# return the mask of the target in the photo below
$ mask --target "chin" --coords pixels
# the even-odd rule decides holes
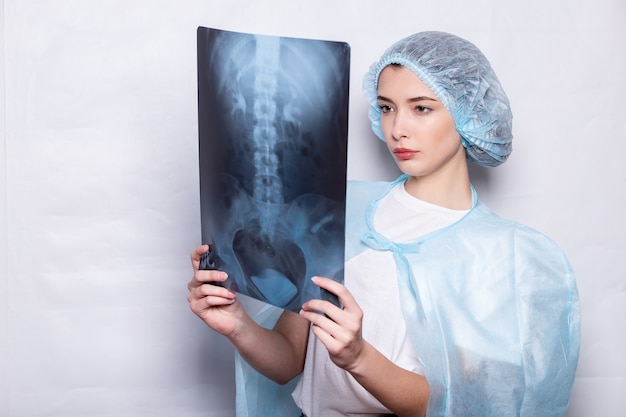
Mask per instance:
[[[397,165],[401,172],[412,177],[422,177],[428,175],[429,171],[413,166],[416,164],[411,164],[411,161],[396,161]]]

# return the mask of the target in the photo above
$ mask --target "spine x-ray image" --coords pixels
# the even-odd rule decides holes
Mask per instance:
[[[211,243],[211,267],[226,271],[230,275],[225,287],[292,311],[298,311],[304,301],[313,298],[333,298],[321,292],[309,279],[315,275],[326,276],[343,283],[349,75],[349,47],[346,43],[239,33],[199,27],[198,32],[198,81],[200,192],[203,243]]]

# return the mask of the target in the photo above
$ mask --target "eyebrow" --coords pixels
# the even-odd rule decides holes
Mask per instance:
[[[410,102],[429,101],[433,101],[437,102],[438,100],[435,99],[427,96],[420,96],[412,98],[411,98],[407,101]],[[379,100],[391,102],[393,102],[394,101],[383,96],[380,95],[376,98]]]

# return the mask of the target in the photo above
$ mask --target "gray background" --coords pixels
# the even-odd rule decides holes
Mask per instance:
[[[621,416],[626,408],[626,275],[623,271],[626,187],[626,101],[626,4],[623,0],[573,1],[444,0],[439,2],[399,1],[317,1],[0,0],[0,165],[0,416],[25,417],[233,416],[232,347],[210,331],[189,311],[185,298],[191,271],[187,255],[200,241],[198,186],[195,33],[197,25],[257,33],[347,41],[352,45],[349,178],[390,179],[398,173],[383,147],[370,131],[360,84],[365,70],[392,41],[416,31],[433,29],[453,32],[472,40],[488,55],[510,97],[514,113],[514,152],[504,167],[473,170],[473,180],[483,200],[502,216],[516,219],[548,234],[565,250],[577,274],[582,303],[582,348],[569,416]]]

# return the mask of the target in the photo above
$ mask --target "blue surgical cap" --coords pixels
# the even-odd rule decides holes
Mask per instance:
[[[496,75],[484,54],[472,43],[452,34],[431,31],[414,34],[395,43],[370,68],[364,79],[363,87],[370,104],[369,116],[374,133],[381,139],[385,141],[380,122],[381,113],[377,100],[378,79],[382,69],[391,64],[400,64],[415,73],[433,92],[452,115],[468,159],[482,166],[493,167],[501,164],[508,158],[512,149],[512,115],[508,99]]]

